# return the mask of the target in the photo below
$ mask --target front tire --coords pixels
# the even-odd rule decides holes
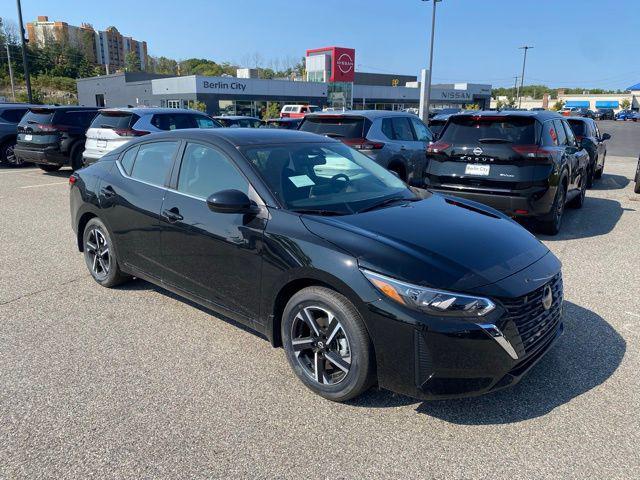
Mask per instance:
[[[105,287],[110,288],[120,284],[129,279],[129,276],[123,273],[120,269],[116,254],[114,248],[113,242],[107,229],[103,222],[99,218],[94,218],[89,221],[85,227],[83,235],[83,248],[86,265],[95,281]]]
[[[0,146],[0,163],[7,166],[12,167],[20,167],[25,165],[25,162],[22,162],[15,154],[14,149],[16,145],[16,141],[7,141]]]
[[[576,209],[580,209],[584,204],[585,199],[586,195],[587,185],[587,179],[586,175],[588,175],[584,171],[580,181],[580,189],[579,194],[570,201],[568,205],[572,208]]]
[[[635,181],[634,192],[640,194],[640,159],[639,159],[637,168],[635,176]]]
[[[343,295],[324,287],[308,287],[295,294],[288,302],[283,313],[281,328],[283,344],[289,364],[302,383],[317,394],[332,401],[343,402],[358,396],[369,388],[374,382],[374,357],[372,345],[361,316],[353,304]]]

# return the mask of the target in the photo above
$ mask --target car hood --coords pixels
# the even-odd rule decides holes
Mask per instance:
[[[431,287],[465,291],[496,282],[525,268],[537,261],[549,252],[545,246],[525,229],[507,217],[484,205],[467,200],[424,192],[422,200],[353,215],[330,217],[303,215],[301,219],[311,232],[339,247],[357,258],[360,266],[404,281]]]

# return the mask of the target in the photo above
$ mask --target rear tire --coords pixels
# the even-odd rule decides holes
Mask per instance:
[[[353,304],[343,295],[324,287],[308,287],[293,295],[285,307],[282,318],[281,329],[283,344],[287,359],[291,367],[302,383],[315,393],[327,399],[338,402],[343,402],[358,396],[373,385],[375,371],[373,347],[361,316]]]
[[[0,164],[10,167],[21,167],[27,164],[23,162],[15,155],[14,150],[16,144],[15,140],[10,140],[0,145]]]
[[[105,287],[110,288],[118,285],[128,280],[130,276],[123,273],[120,269],[117,257],[112,239],[105,225],[98,217],[91,219],[86,225],[83,234],[83,249],[86,265],[95,281]]]
[[[602,166],[599,168],[597,168],[597,162],[596,165],[596,169],[594,174],[594,178],[596,179],[600,179],[602,176],[604,171],[606,158],[606,154],[603,158],[602,162]]]
[[[594,166],[590,166],[588,169],[587,176],[587,188],[592,188],[593,186],[595,175],[594,169],[596,168],[597,164],[597,158],[595,162],[594,161]]]
[[[77,146],[72,149],[70,160],[70,164],[73,171],[78,170],[84,166],[83,156],[84,146]]]
[[[635,181],[634,192],[640,194],[640,159],[639,159],[637,168],[635,176]]]
[[[582,208],[586,196],[587,184],[587,178],[584,171],[580,181],[580,189],[578,195],[573,198],[568,204],[571,208],[578,209]]]
[[[38,167],[44,171],[49,172],[54,172],[60,170],[60,168],[63,166],[59,165],[55,165],[39,164]]]
[[[563,217],[566,195],[566,186],[562,182],[558,187],[552,208],[551,216],[551,220],[539,221],[538,223],[540,231],[549,235],[556,235],[559,233]]]

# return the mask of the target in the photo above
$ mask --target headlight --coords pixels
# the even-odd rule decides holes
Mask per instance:
[[[482,317],[495,309],[495,304],[487,298],[479,297],[433,289],[405,283],[383,275],[363,269],[360,269],[366,278],[383,294],[401,304],[434,315],[442,316],[471,317]]]

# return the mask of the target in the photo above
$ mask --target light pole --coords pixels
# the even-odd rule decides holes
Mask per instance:
[[[427,124],[429,120],[430,97],[431,93],[432,73],[433,54],[434,44],[435,25],[436,15],[436,4],[443,0],[421,0],[424,1],[432,1],[433,3],[432,13],[431,36],[430,43],[429,66],[427,74],[426,89],[424,104],[424,111],[419,112],[425,117],[421,119]]]
[[[19,21],[20,37],[22,50],[23,64],[25,80],[25,84],[27,92],[28,102],[33,104],[33,100],[31,87],[29,71],[27,57],[25,35],[21,7],[21,1],[17,0],[18,19]]]
[[[520,95],[523,89],[524,77],[526,62],[528,48],[529,49],[535,48],[532,46],[523,46],[518,48],[524,50],[523,65],[522,70],[520,87],[518,91],[518,108],[521,108],[521,99]]]

